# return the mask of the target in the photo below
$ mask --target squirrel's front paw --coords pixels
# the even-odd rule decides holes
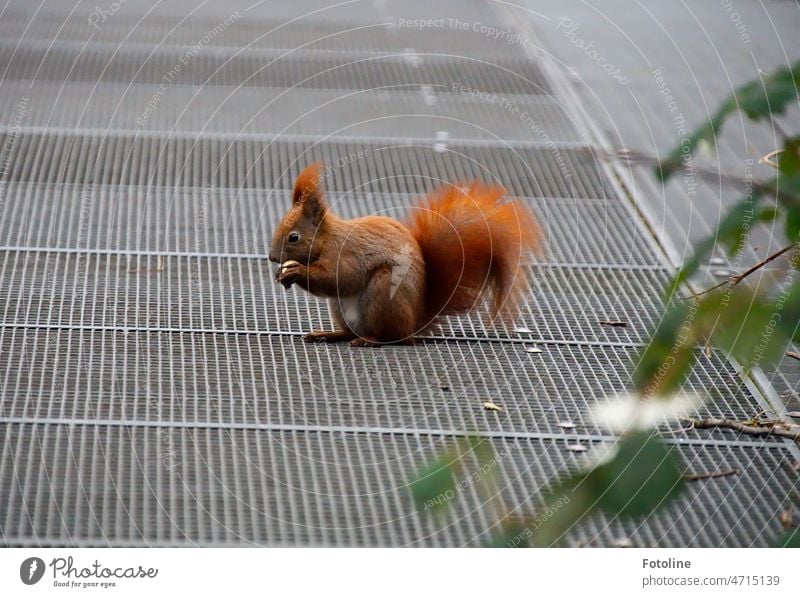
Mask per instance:
[[[299,262],[292,260],[288,260],[279,267],[276,277],[276,281],[283,285],[287,290],[294,283],[302,278],[302,270],[303,266]]]

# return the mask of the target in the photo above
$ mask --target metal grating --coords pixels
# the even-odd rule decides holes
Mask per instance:
[[[249,256],[263,259],[268,252],[272,232],[289,207],[289,192],[256,189],[186,188],[176,189],[91,185],[11,183],[4,187],[4,207],[0,221],[0,248],[21,247],[85,250],[89,251],[218,254]],[[647,233],[624,204],[612,201],[582,199],[531,198],[524,200],[536,213],[546,239],[546,253],[537,261],[560,265],[592,265],[603,267],[657,268],[659,263]],[[333,192],[327,195],[332,208],[344,218],[379,214],[402,220],[420,197],[406,194],[341,193]]]
[[[5,462],[12,461],[17,465],[0,476],[0,498],[7,507],[2,525],[7,545],[274,545],[457,546],[486,544],[496,531],[491,513],[531,513],[542,501],[530,488],[543,486],[557,474],[578,465],[577,457],[561,449],[559,440],[492,440],[498,458],[500,495],[489,501],[471,484],[455,496],[452,509],[441,519],[416,510],[407,489],[421,459],[431,458],[443,448],[442,437],[395,434],[379,438],[366,434],[310,432],[275,432],[268,435],[251,431],[189,428],[150,429],[87,425],[34,426],[13,424],[0,427],[0,444]],[[662,513],[634,527],[598,518],[567,538],[570,545],[629,543],[638,546],[765,546],[765,536],[779,532],[778,513],[760,507],[765,503],[786,508],[785,494],[798,480],[785,470],[791,460],[784,449],[746,450],[741,448],[705,446],[697,448],[675,447],[689,471],[713,470],[720,460],[735,464],[743,473],[711,483],[691,484],[688,493]],[[114,492],[100,494],[97,489],[113,483]],[[88,452],[96,456],[91,461],[80,457]]]
[[[88,129],[99,131],[122,130],[176,134],[186,133],[250,135],[303,135],[321,137],[330,135],[364,137],[433,139],[440,130],[451,139],[477,139],[501,144],[535,140],[543,144],[579,143],[583,141],[568,111],[549,96],[530,96],[501,101],[501,95],[487,100],[467,94],[436,94],[430,89],[409,90],[405,87],[343,92],[339,90],[283,89],[173,86],[166,89],[151,109],[154,93],[151,85],[108,84],[99,87],[89,83],[62,84],[50,82],[4,81],[0,89],[0,123],[13,127],[21,100],[25,106],[24,126],[73,131]]]
[[[466,56],[417,53],[355,57],[301,50],[286,52],[277,50],[267,57],[263,53],[239,52],[229,55],[201,50],[185,61],[186,49],[162,48],[155,54],[151,49],[133,51],[111,47],[104,51],[77,44],[61,48],[56,52],[49,52],[47,44],[18,47],[0,46],[0,64],[6,65],[5,78],[71,82],[168,84],[335,89],[374,89],[389,86],[427,86],[438,92],[448,93],[461,86],[487,93],[518,94],[548,94],[550,89],[538,67],[528,59],[498,58],[479,59]]]
[[[566,438],[612,436],[594,421],[591,407],[607,397],[628,390],[638,347],[543,345],[539,354],[528,353],[524,344],[440,342],[384,350],[354,351],[343,345],[308,345],[296,336],[240,334],[148,332],[9,328],[0,328],[0,348],[7,357],[0,368],[5,393],[0,401],[0,417],[14,421],[68,422],[77,420],[136,425],[158,424],[231,426],[238,425],[265,430],[286,428],[423,433],[556,436]],[[705,415],[747,419],[761,410],[733,369],[721,359],[702,357],[683,389],[710,397],[702,411]],[[713,437],[762,445],[764,439],[727,433],[710,434],[669,429],[668,438]],[[485,399],[503,405],[502,414],[482,409]],[[559,427],[561,421],[574,422],[575,431]]]
[[[96,27],[86,18],[59,18],[4,14],[0,27],[0,33],[5,43],[21,41],[27,45],[36,40],[48,43],[91,42],[94,48],[107,43],[114,48],[141,45],[151,51],[153,47],[194,46],[205,39],[204,48],[227,50],[231,53],[242,51],[266,49],[283,49],[289,51],[299,48],[323,52],[339,52],[371,54],[403,53],[412,50],[419,52],[444,52],[448,54],[488,57],[509,57],[508,47],[477,31],[441,26],[434,29],[415,28],[408,24],[409,18],[401,16],[367,24],[326,22],[321,20],[299,19],[292,22],[268,19],[253,21],[242,14],[240,19],[232,11],[228,26],[222,26],[224,19],[204,19],[163,16],[131,19],[119,14]],[[523,39],[514,38],[511,43],[526,43]]]
[[[274,266],[262,259],[156,256],[0,251],[0,324],[187,330],[246,333],[297,333],[332,327],[326,302],[296,289],[289,291],[272,281]],[[661,292],[668,278],[664,271],[637,271],[591,268],[528,267],[530,290],[513,325],[491,320],[488,311],[467,316],[448,318],[436,335],[461,338],[637,344],[646,342],[662,311]],[[521,334],[517,328],[530,330]]]
[[[208,6],[178,27],[186,7],[164,0],[150,19],[118,15],[97,31],[46,6],[30,24],[22,13],[0,20],[5,75],[0,94],[0,456],[0,543],[7,545],[482,545],[504,513],[532,514],[547,483],[583,462],[567,443],[599,447],[612,436],[592,418],[593,404],[630,386],[629,373],[660,310],[660,289],[666,277],[650,234],[613,186],[584,137],[569,99],[548,95],[555,88],[523,46],[449,31],[385,29],[397,16],[458,16],[496,25],[497,5],[451,0],[343,7],[266,32],[277,23],[318,7],[310,0],[268,6],[271,20],[259,21],[255,11],[197,51],[173,78],[144,123],[137,122],[162,80],[215,22]],[[452,319],[433,337],[414,347],[368,350],[303,344],[300,333],[327,323],[325,303],[275,286],[263,255],[299,168],[320,157],[332,167],[327,180],[334,209],[346,216],[380,213],[402,217],[417,195],[443,180],[480,179],[499,182],[536,209],[548,238],[548,254],[526,271],[534,283],[518,322],[531,332],[487,325],[479,316]],[[798,484],[796,447],[782,440],[665,428],[660,429],[691,473],[736,467],[740,474],[699,483],[662,514],[632,524],[595,517],[567,537],[569,545],[704,546],[761,546],[781,530],[778,518]],[[457,435],[482,434],[498,453],[497,499],[487,500],[474,485],[463,490],[443,519],[415,510],[407,483]],[[744,419],[768,406],[724,358],[698,354],[699,363],[683,389],[711,396],[702,413]],[[454,82],[489,94],[482,98],[453,90]],[[504,406],[502,413],[483,410],[486,398]],[[142,1],[129,0],[125,9],[144,14]],[[526,110],[534,124],[525,124],[513,110]],[[626,322],[621,328],[601,325],[602,320]]]
[[[172,138],[110,134],[86,134],[0,133],[0,147],[11,146],[9,166],[2,179],[11,182],[33,182],[157,186],[182,186],[277,189],[290,189],[302,168],[315,160],[323,160],[329,167],[326,185],[330,190],[411,193],[425,192],[447,181],[479,179],[504,185],[510,194],[530,197],[613,198],[611,187],[589,150],[529,147],[514,148],[453,143],[441,149],[431,144],[365,141],[353,142],[319,141],[315,143],[278,138],[271,140],[240,139]]]

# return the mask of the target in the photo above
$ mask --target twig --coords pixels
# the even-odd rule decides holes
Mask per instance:
[[[729,476],[736,475],[740,473],[739,469],[732,468],[720,471],[715,471],[710,473],[698,474],[684,474],[683,479],[687,481],[696,481],[701,480],[712,479]]]
[[[762,157],[759,161],[768,165],[775,169],[779,169],[779,164],[772,160],[773,157],[780,154],[785,150],[779,149],[768,153]]]
[[[785,353],[787,357],[788,356],[797,360],[800,360],[800,353],[795,352],[791,351],[788,351]]]
[[[728,279],[714,286],[685,297],[686,299],[695,298],[727,285],[733,287],[737,285],[744,279],[750,275],[789,251],[797,246],[794,243],[783,248],[762,260],[741,273],[732,276]]]
[[[770,420],[756,423],[737,421],[720,418],[696,419],[688,418],[684,418],[683,421],[691,424],[694,429],[725,428],[736,430],[745,434],[759,436],[773,435],[792,439],[796,441],[800,441],[800,425],[791,424],[776,420]]]

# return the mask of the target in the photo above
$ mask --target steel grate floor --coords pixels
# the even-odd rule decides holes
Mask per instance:
[[[489,542],[501,517],[531,515],[547,483],[582,464],[587,455],[569,449],[570,443],[600,448],[614,437],[594,420],[591,408],[606,396],[628,391],[632,368],[662,310],[661,288],[671,272],[655,239],[597,151],[598,143],[563,88],[565,74],[547,63],[536,38],[515,44],[470,31],[429,32],[390,25],[403,18],[450,16],[507,28],[501,7],[476,1],[383,3],[344,7],[287,22],[324,4],[307,0],[255,10],[199,47],[146,113],[164,75],[225,17],[204,8],[186,20],[180,0],[165,0],[162,11],[141,19],[152,3],[128,0],[123,11],[97,29],[87,24],[87,7],[66,18],[54,3],[33,16],[20,1],[0,18],[2,78],[0,97],[0,499],[0,544],[17,546],[198,545],[475,546]],[[518,319],[494,326],[483,313],[450,319],[416,346],[364,351],[302,343],[302,333],[330,326],[326,303],[276,285],[265,253],[298,171],[315,158],[327,161],[329,200],[340,215],[406,215],[417,197],[442,182],[478,178],[501,184],[536,211],[547,240],[547,254],[523,267],[532,284]],[[659,429],[690,473],[736,468],[740,474],[695,484],[664,512],[635,523],[596,517],[570,532],[566,543],[575,546],[766,546],[800,484],[792,467],[800,458],[797,446],[786,441],[665,426]],[[417,509],[407,487],[424,465],[465,434],[481,436],[496,451],[495,495],[467,485],[443,518]],[[710,396],[699,414],[743,419],[772,408],[768,395],[719,354],[698,354],[698,365],[682,388]],[[502,413],[483,410],[486,399],[504,406]],[[454,83],[488,94],[482,97],[455,89]],[[469,454],[464,467],[478,466]]]
[[[484,144],[453,143],[439,150],[433,142],[395,141],[366,141],[350,142],[289,140],[281,136],[271,140],[174,137],[166,138],[116,134],[37,133],[16,133],[10,143],[9,133],[0,134],[0,146],[11,146],[9,167],[2,180],[10,182],[62,183],[181,187],[291,189],[298,174],[307,163],[323,159],[330,166],[325,185],[332,191],[366,191],[380,193],[424,193],[448,181],[480,179],[504,185],[510,194],[530,197],[611,198],[610,184],[589,149],[568,148],[488,146]]]
[[[433,457],[444,447],[439,436],[333,433],[316,431],[264,433],[231,429],[174,428],[148,429],[119,426],[12,424],[5,431],[4,457],[17,463],[14,471],[4,471],[11,481],[0,493],[9,511],[24,513],[3,521],[8,543],[26,545],[40,543],[92,545],[295,545],[310,544],[383,546],[388,545],[465,546],[486,543],[492,530],[491,508],[506,503],[534,506],[540,501],[529,490],[553,480],[553,472],[576,467],[575,457],[559,449],[557,439],[491,440],[497,454],[503,455],[500,496],[480,509],[468,509],[467,504],[483,502],[473,486],[466,488],[444,520],[416,516],[406,486],[420,460]],[[675,446],[679,457],[697,473],[715,470],[720,460],[740,467],[744,474],[723,479],[719,484],[693,484],[688,493],[662,513],[635,525],[597,518],[568,536],[568,545],[625,544],[645,547],[681,544],[702,547],[725,545],[764,546],[763,531],[780,531],[774,512],[749,507],[733,495],[764,491],[757,478],[766,470],[772,486],[785,487],[794,482],[786,452],[776,447],[750,451],[740,446]],[[780,491],[768,492],[762,498],[779,509],[788,505]],[[709,512],[701,511],[703,502],[719,504]],[[75,456],[77,452],[92,454],[91,460]],[[41,491],[51,484],[55,492]]]

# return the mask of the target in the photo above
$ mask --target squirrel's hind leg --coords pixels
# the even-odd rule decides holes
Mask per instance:
[[[367,287],[361,297],[361,328],[357,338],[350,342],[350,346],[408,345],[414,343],[414,337],[417,332],[417,315],[422,309],[422,290],[424,286],[417,278],[422,275],[421,270],[413,267],[405,270],[399,274],[389,266],[374,273]]]

